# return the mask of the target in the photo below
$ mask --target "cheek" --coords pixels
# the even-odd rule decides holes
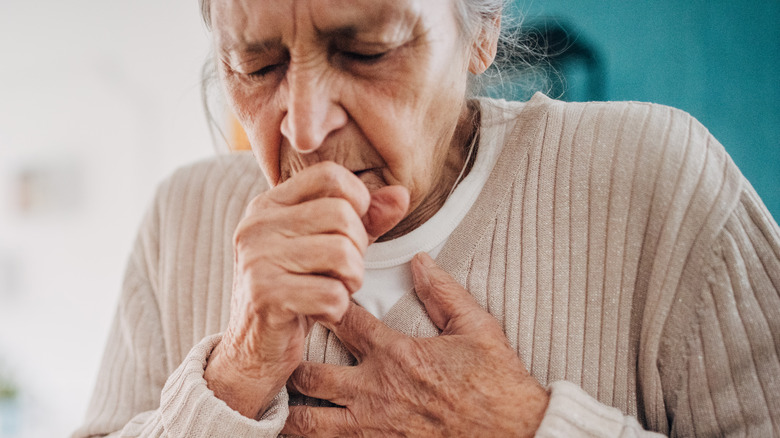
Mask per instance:
[[[442,108],[460,108],[461,100],[452,97],[437,101],[432,100],[441,96],[414,96],[410,99],[399,99],[377,94],[364,93],[363,102],[371,102],[362,105],[355,119],[369,142],[382,158],[386,166],[383,173],[383,179],[389,184],[405,186],[409,190],[411,208],[416,208],[433,189],[440,177],[459,112],[457,109],[444,112]]]
[[[229,105],[246,133],[251,145],[252,150],[259,165],[271,185],[275,187],[280,181],[279,154],[282,136],[279,128],[283,115],[274,95],[249,87],[232,84],[228,80],[225,89]]]

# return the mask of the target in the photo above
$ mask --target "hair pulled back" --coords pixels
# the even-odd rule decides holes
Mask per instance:
[[[471,45],[482,35],[498,34],[498,53],[490,69],[481,75],[470,75],[467,98],[488,94],[516,98],[523,96],[523,89],[536,89],[538,80],[537,76],[529,73],[535,71],[535,65],[523,61],[530,59],[540,60],[536,49],[522,42],[519,22],[509,23],[503,12],[510,0],[451,0],[454,2],[455,16],[464,43]],[[215,124],[209,107],[210,91],[217,81],[213,57],[210,57],[203,66],[202,75],[202,96],[207,118],[211,127],[221,131]],[[211,29],[211,0],[199,0],[201,14],[207,28]],[[518,83],[518,76],[523,76]]]
[[[500,15],[507,0],[453,0],[456,2],[457,18],[461,27],[463,34],[467,36],[473,36],[479,33],[487,23],[493,23],[496,16]],[[202,17],[207,26],[211,27],[211,21],[210,10],[211,0],[199,0],[199,4]]]

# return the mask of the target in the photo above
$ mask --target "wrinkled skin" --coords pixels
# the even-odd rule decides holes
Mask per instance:
[[[437,437],[472,436],[533,436],[542,418],[548,402],[549,395],[528,372],[507,341],[497,321],[480,307],[467,292],[426,254],[420,253],[413,261],[415,288],[434,322],[442,331],[441,336],[433,338],[410,338],[387,327],[363,309],[352,304],[341,322],[328,325],[358,359],[358,366],[345,367],[316,363],[303,363],[293,374],[288,384],[291,391],[330,401],[345,408],[292,406],[284,433],[315,437],[358,436],[414,436]]]
[[[234,235],[235,267],[231,314],[227,331],[209,359],[205,374],[209,387],[232,408],[252,419],[264,410],[302,359],[304,340],[315,320],[334,322],[341,319],[349,304],[349,296],[361,287],[363,271],[363,256],[368,244],[397,224],[407,210],[408,194],[403,187],[389,186],[370,193],[355,175],[335,163],[326,162],[310,167],[289,180],[255,198],[249,206]]]
[[[234,234],[235,266],[230,319],[225,334],[209,358],[204,376],[210,389],[229,406],[251,419],[261,415],[301,362],[305,337],[315,321],[337,325],[350,310],[350,296],[361,287],[364,271],[363,260],[366,249],[373,241],[401,236],[422,224],[441,207],[465,163],[468,140],[474,135],[471,110],[464,100],[468,73],[479,74],[489,66],[495,53],[495,35],[482,35],[477,41],[466,41],[459,33],[451,0],[214,0],[210,6],[218,68],[227,100],[248,135],[256,159],[272,187],[250,203]],[[477,373],[507,380],[502,388],[512,388],[514,376],[527,376],[519,360],[512,361],[515,373],[495,373],[490,364],[476,361],[484,353],[461,337],[442,337],[450,346],[431,347],[427,354],[417,354],[409,342],[381,372],[409,370],[407,360],[418,365],[419,376],[397,381],[398,385],[422,381],[450,368],[440,355],[446,349],[471,348],[470,370],[451,370],[450,394],[465,391],[459,398],[480,397],[473,384],[456,380]],[[390,412],[424,412],[426,398],[406,397]],[[356,419],[369,430],[381,430],[368,423],[379,417],[366,414]],[[378,398],[364,406],[378,408],[387,399]],[[457,401],[454,396],[441,401],[442,406]],[[413,394],[399,386],[398,394]],[[428,427],[416,420],[410,426]],[[449,410],[463,414],[463,407]],[[490,342],[502,344],[500,336]],[[457,430],[460,424],[442,430]]]
[[[228,100],[249,138],[256,160],[273,187],[307,167],[325,161],[332,161],[355,173],[370,191],[393,184],[408,188],[411,209],[389,237],[399,235],[420,225],[440,207],[463,166],[467,140],[473,128],[464,126],[460,133],[457,125],[469,116],[465,103],[468,72],[471,64],[470,47],[460,38],[451,0],[214,0],[212,7],[214,38],[220,75]]]

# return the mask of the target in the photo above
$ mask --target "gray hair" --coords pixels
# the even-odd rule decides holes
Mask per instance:
[[[476,35],[475,31],[478,32],[485,21],[493,21],[492,19],[501,13],[508,0],[455,0],[458,16],[459,24],[465,35]],[[210,10],[211,0],[199,0],[199,4],[202,17],[207,27],[211,27],[211,21]]]
[[[540,73],[539,64],[544,64],[543,48],[534,47],[533,42],[524,37],[520,30],[521,19],[508,17],[503,14],[504,8],[509,5],[509,0],[454,0],[456,16],[461,35],[466,43],[471,44],[484,34],[498,33],[498,53],[491,67],[481,75],[470,75],[467,99],[483,95],[487,95],[517,99],[529,97],[532,91],[538,89],[545,80]],[[213,56],[209,56],[202,69],[202,102],[214,138],[214,128],[222,134],[210,112],[210,101],[215,98],[210,91],[217,81],[217,76]],[[201,14],[207,28],[211,29],[211,0],[199,0]]]
[[[507,0],[455,0],[456,16],[462,35],[472,42],[480,33],[487,31],[494,31],[493,27],[497,25],[496,18],[501,15]]]
[[[469,76],[468,97],[472,98],[485,95],[515,99],[526,99],[536,90],[547,88],[546,60],[544,54],[546,48],[539,46],[539,42],[529,39],[522,29],[522,17],[504,14],[505,9],[509,4],[510,0],[455,0],[456,15],[462,36],[470,43],[475,41],[483,34],[498,33],[498,49],[492,64],[488,70],[480,75]]]
[[[505,7],[509,4],[509,0],[454,0],[456,16],[462,36],[467,43],[474,42],[481,34],[499,33],[499,42],[500,50],[493,70],[486,75],[488,79],[494,79],[499,70],[503,73],[512,65],[506,65],[505,55],[514,58],[528,58],[533,50],[521,43],[518,30],[520,25],[505,22],[502,29],[496,28],[501,26],[500,18]],[[200,11],[207,28],[211,29],[211,0],[199,0]],[[480,94],[470,86],[472,96]],[[483,84],[476,89],[484,88],[485,81],[476,81]],[[506,21],[506,17],[501,18]]]

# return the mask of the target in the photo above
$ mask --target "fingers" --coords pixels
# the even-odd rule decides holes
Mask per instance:
[[[274,210],[271,206],[282,206],[296,208],[296,216],[292,216],[284,225],[294,224],[309,217],[313,212],[317,212],[316,220],[308,222],[317,226],[301,227],[300,233],[333,232],[352,230],[347,235],[355,241],[357,247],[361,250],[397,225],[406,215],[409,205],[409,192],[404,186],[391,186],[383,187],[369,194],[368,190],[361,180],[343,167],[331,162],[323,162],[309,168],[253,200],[247,209],[247,216],[267,217]],[[362,221],[362,228],[354,227],[354,219],[346,218],[343,206],[337,206],[336,200],[345,201]],[[287,214],[293,214],[291,209]]]
[[[342,198],[350,203],[359,216],[365,215],[368,210],[371,200],[369,192],[365,185],[358,177],[344,167],[332,162],[322,162],[308,168],[267,192],[269,200],[281,205],[293,205],[320,198]]]
[[[294,315],[303,315],[324,321],[337,321],[341,319],[350,305],[349,292],[341,281],[325,276],[297,275],[287,274],[285,279],[275,288],[267,290],[262,299],[257,302],[265,305],[266,309],[257,309],[255,310],[274,318],[271,322],[286,323]],[[275,316],[271,309],[277,309],[283,312],[279,315]]]
[[[279,254],[276,262],[284,269],[289,272],[299,274],[320,274],[341,280],[351,295],[360,289],[363,280],[364,262],[362,254],[349,240],[337,235],[320,234],[291,239]]]
[[[426,253],[422,252],[417,254],[412,260],[411,266],[416,293],[425,306],[429,315],[438,328],[447,333],[454,333],[459,326],[452,326],[453,319],[472,317],[492,317],[480,307],[469,293],[448,273],[436,265],[435,261]]]
[[[363,256],[368,244],[368,239],[360,219],[348,203],[343,199],[324,198],[289,207],[270,209],[263,214],[244,218],[236,230],[234,237],[239,272],[253,271],[256,275],[269,276],[268,266],[276,266],[290,273],[327,275],[342,281],[351,294],[361,287],[364,269]]]
[[[344,345],[359,361],[370,351],[381,345],[388,345],[404,336],[391,329],[367,311],[354,303],[350,303],[346,312],[338,322],[323,324],[341,340]]]
[[[360,433],[356,420],[349,410],[345,408],[326,408],[302,406],[291,406],[289,409],[289,414],[285,425],[281,432],[283,434],[311,437],[334,437],[353,436]]]
[[[341,234],[349,238],[360,252],[364,253],[369,242],[363,223],[347,201],[336,198],[323,198],[310,201],[275,212],[265,212],[264,215],[278,215],[278,218],[265,218],[266,222],[274,221],[280,233],[288,237],[294,237],[318,234]]]
[[[357,377],[354,367],[348,367],[312,362],[302,362],[289,378],[287,384],[288,389],[297,393],[323,400],[327,400],[338,405],[345,406],[352,402],[354,393],[353,384]]]
[[[409,192],[404,186],[387,186],[375,191],[371,195],[371,201],[367,212],[363,217],[363,223],[370,242],[372,243],[381,236],[389,231],[399,223],[406,215],[409,205]]]

